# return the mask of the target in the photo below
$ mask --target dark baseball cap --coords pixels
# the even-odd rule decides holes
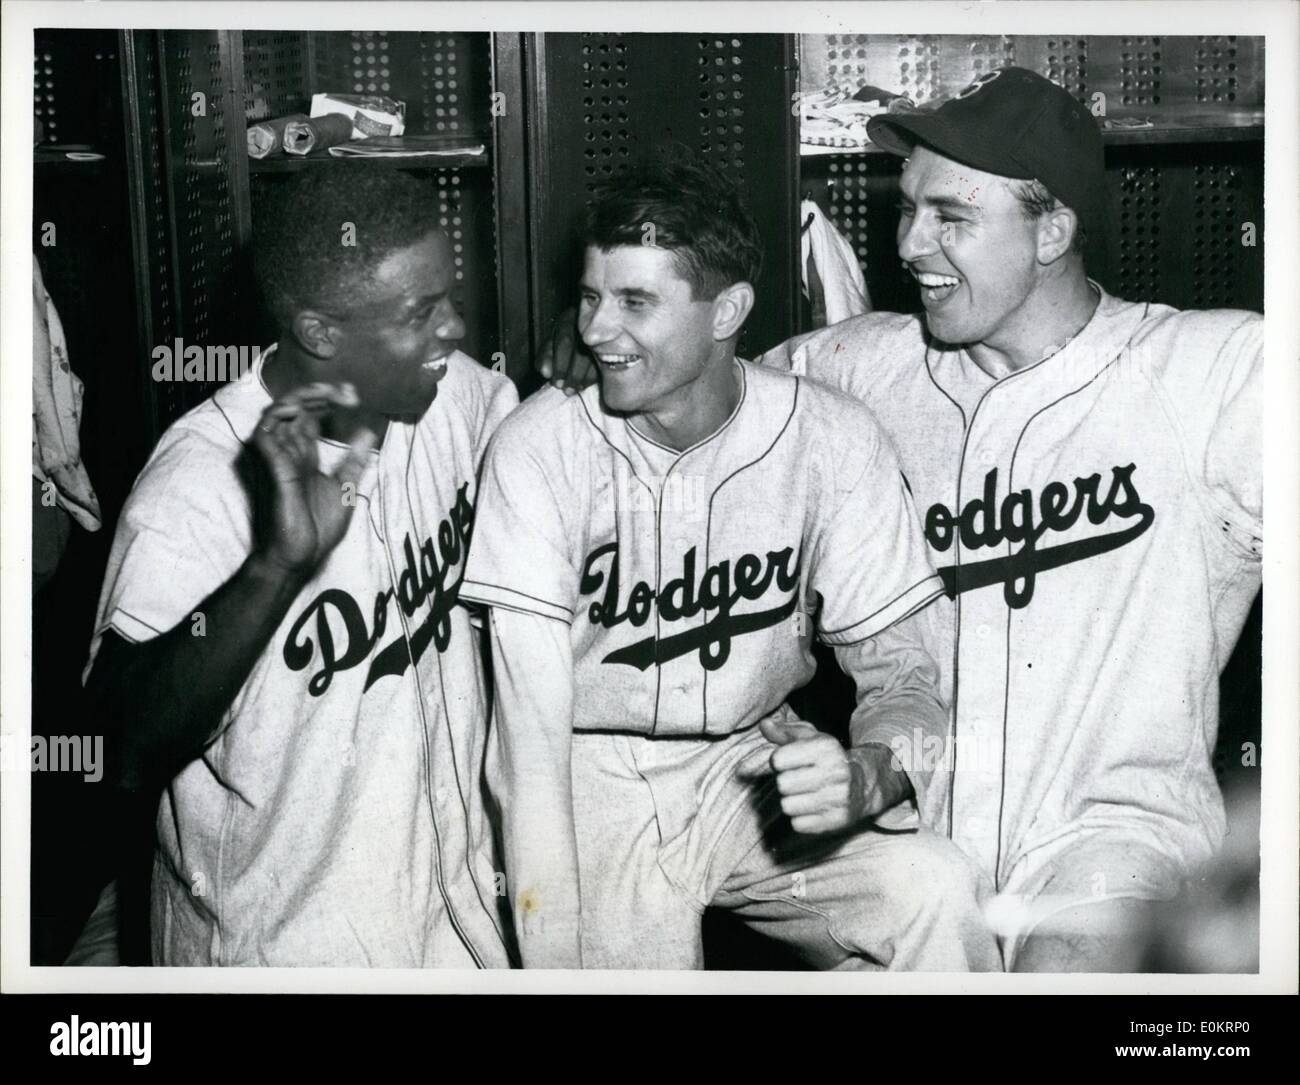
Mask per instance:
[[[1016,67],[1004,67],[986,73],[935,110],[879,115],[870,120],[866,130],[871,141],[891,153],[907,156],[918,142],[951,159],[986,172],[1012,178],[1039,180],[1058,200],[1075,211],[1086,228],[1096,232],[1103,224],[1106,193],[1103,146],[1099,126],[1087,108],[1060,86],[1031,71]]]

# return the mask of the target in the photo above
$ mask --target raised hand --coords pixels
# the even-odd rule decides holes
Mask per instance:
[[[595,362],[576,333],[576,311],[571,308],[560,313],[536,360],[536,370],[551,386],[561,389],[568,395],[576,394],[597,380],[597,370]]]
[[[369,428],[361,429],[351,443],[347,454],[332,475],[320,470],[317,445],[322,420],[334,411],[354,409],[360,404],[353,386],[318,383],[297,387],[266,407],[251,440],[265,461],[270,481],[256,514],[260,553],[265,559],[297,575],[309,575],[344,536],[354,505],[344,487],[357,485],[377,438]]]

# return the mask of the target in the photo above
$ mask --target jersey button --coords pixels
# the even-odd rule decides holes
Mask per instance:
[[[445,804],[447,797],[447,789],[440,787],[435,789],[434,795],[436,803],[440,805]]]

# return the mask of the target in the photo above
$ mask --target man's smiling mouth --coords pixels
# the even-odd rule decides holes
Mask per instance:
[[[641,360],[641,355],[633,353],[629,354],[607,353],[597,352],[596,357],[602,368],[612,371],[621,371],[629,368]]]
[[[961,281],[957,276],[908,269],[920,286],[923,299],[930,303],[938,304],[944,301],[955,292]]]

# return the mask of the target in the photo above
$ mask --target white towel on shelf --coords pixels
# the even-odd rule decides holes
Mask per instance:
[[[807,225],[801,232],[801,270],[805,294],[816,304],[815,288],[820,285],[826,325],[871,311],[871,304],[864,277],[852,245],[825,216],[815,201],[806,199],[801,202],[800,222]],[[817,282],[810,285],[809,274],[810,260]]]
[[[38,261],[33,254],[33,474],[38,480],[51,482],[56,490],[56,500],[86,531],[97,531],[102,526],[98,500],[80,456],[79,431],[84,386],[69,365],[63,326],[44,284]]]

